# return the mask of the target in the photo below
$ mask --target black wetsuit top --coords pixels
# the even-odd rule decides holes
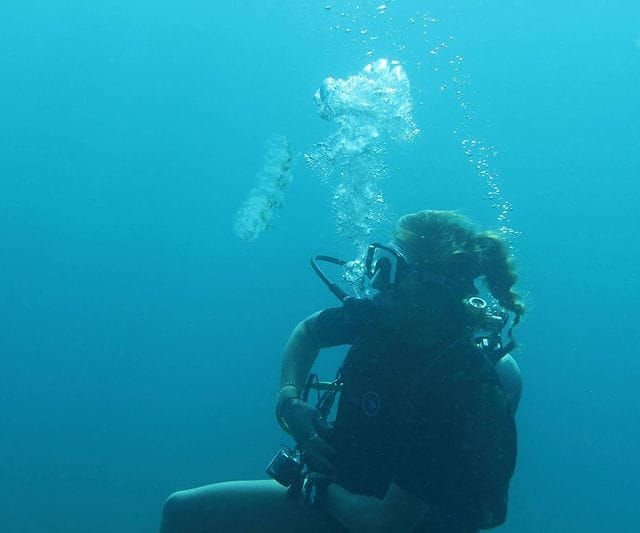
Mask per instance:
[[[343,382],[333,434],[329,440],[338,452],[336,464],[341,484],[351,492],[383,498],[391,481],[430,504],[431,511],[416,531],[471,533],[479,528],[497,525],[505,520],[507,488],[515,466],[516,448],[515,426],[493,365],[481,350],[469,343],[454,341],[433,353],[425,353],[406,343],[386,325],[383,306],[374,300],[353,300],[342,307],[324,310],[318,317],[316,335],[327,345],[351,344],[340,374]]]

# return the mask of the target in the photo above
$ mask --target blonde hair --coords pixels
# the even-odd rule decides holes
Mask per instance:
[[[484,278],[487,287],[503,308],[514,313],[515,317],[513,325],[517,324],[526,309],[519,296],[513,289],[517,279],[514,261],[509,255],[506,243],[499,235],[489,231],[479,232],[468,218],[454,211],[426,210],[402,216],[395,225],[394,238],[409,251],[415,263],[446,272],[450,268],[456,256],[462,253],[470,259],[465,265],[470,281],[478,277]]]

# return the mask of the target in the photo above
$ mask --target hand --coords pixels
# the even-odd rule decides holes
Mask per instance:
[[[303,487],[302,489],[305,502],[313,508],[324,508],[326,497],[327,489],[330,484],[337,482],[337,478],[330,476],[313,472],[308,473],[303,482]]]
[[[332,427],[321,415],[318,409],[301,400],[291,398],[282,408],[281,415],[285,421],[293,437],[304,452],[306,458],[314,470],[328,474],[334,471],[332,460],[336,454],[335,450],[323,440],[322,436],[326,436],[331,431]]]

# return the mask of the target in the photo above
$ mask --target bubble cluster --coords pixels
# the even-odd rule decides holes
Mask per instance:
[[[285,136],[274,136],[267,141],[263,161],[263,166],[257,177],[257,182],[237,212],[234,223],[234,232],[240,237],[248,241],[252,241],[265,231],[271,228],[278,211],[283,205],[286,190],[292,179],[291,169],[293,162],[293,158],[290,146]]]
[[[476,110],[470,103],[465,93],[465,87],[469,82],[469,76],[464,73],[462,68],[463,56],[455,55],[448,62],[451,71],[451,84],[455,91],[455,97],[464,118],[452,133],[462,136],[461,145],[468,162],[473,166],[478,176],[483,180],[487,198],[491,201],[491,208],[498,210],[497,220],[500,225],[498,231],[508,238],[519,233],[510,226],[510,214],[513,208],[510,202],[504,198],[501,189],[499,176],[492,161],[498,156],[498,151],[484,140],[473,135],[470,130],[470,123],[476,116]]]
[[[451,133],[459,138],[464,156],[482,181],[491,207],[499,212],[496,217],[499,226],[498,230],[508,238],[519,233],[510,226],[511,203],[504,198],[500,185],[501,180],[496,168],[497,150],[483,138],[482,125],[478,118],[477,106],[473,104],[472,99],[468,94],[471,79],[464,66],[464,57],[454,51],[454,36],[445,31],[445,27],[437,27],[439,20],[423,15],[425,34],[428,25],[433,24],[425,40],[424,55],[430,60],[439,92],[454,97],[459,111],[459,121]]]
[[[382,59],[365,66],[361,72],[342,79],[326,78],[315,95],[315,102],[321,118],[336,123],[338,129],[323,142],[315,144],[313,152],[305,154],[305,158],[312,168],[318,172],[325,182],[335,177],[332,204],[339,233],[361,247],[366,244],[366,238],[384,218],[385,205],[380,183],[388,174],[385,158],[388,141],[402,142],[412,140],[419,131],[412,118],[413,106],[408,78],[399,62]]]
[[[425,105],[424,97],[432,93],[428,87],[433,83],[436,93],[445,98],[455,97],[454,103],[459,111],[459,118],[451,131],[463,144],[463,153],[472,150],[472,155],[465,154],[478,177],[482,179],[491,207],[497,210],[497,220],[500,225],[499,229],[506,237],[519,233],[510,227],[511,204],[505,199],[499,184],[501,180],[496,170],[495,152],[484,138],[487,124],[478,118],[478,108],[468,94],[471,80],[464,65],[464,58],[456,50],[457,41],[452,33],[452,24],[424,9],[417,10],[409,3],[390,0],[384,2],[364,2],[353,0],[334,1],[334,10],[326,14],[330,30],[342,30],[331,35],[368,59],[376,55],[378,50],[392,51],[397,57],[402,57],[403,65],[410,66],[415,75],[413,81],[421,84],[416,93],[416,105]]]
[[[509,214],[512,210],[511,204],[503,198],[499,183],[499,177],[496,171],[492,168],[491,159],[497,156],[498,152],[493,146],[487,145],[484,141],[471,138],[464,138],[461,142],[464,153],[469,163],[474,166],[479,176],[483,178],[485,186],[487,198],[492,202],[491,207],[498,210],[497,220],[501,224],[499,231],[505,234],[516,234],[517,232],[506,225],[509,220]]]

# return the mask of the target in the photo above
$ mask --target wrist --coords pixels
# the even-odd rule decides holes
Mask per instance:
[[[302,387],[294,383],[285,383],[280,389],[278,393],[275,412],[277,421],[286,433],[290,433],[289,427],[284,419],[284,413],[293,400],[298,400],[302,392]]]
[[[315,473],[308,474],[304,484],[304,491],[306,500],[309,505],[314,508],[323,509],[326,507],[326,503],[329,491],[329,487],[336,484],[337,480],[336,477]]]

